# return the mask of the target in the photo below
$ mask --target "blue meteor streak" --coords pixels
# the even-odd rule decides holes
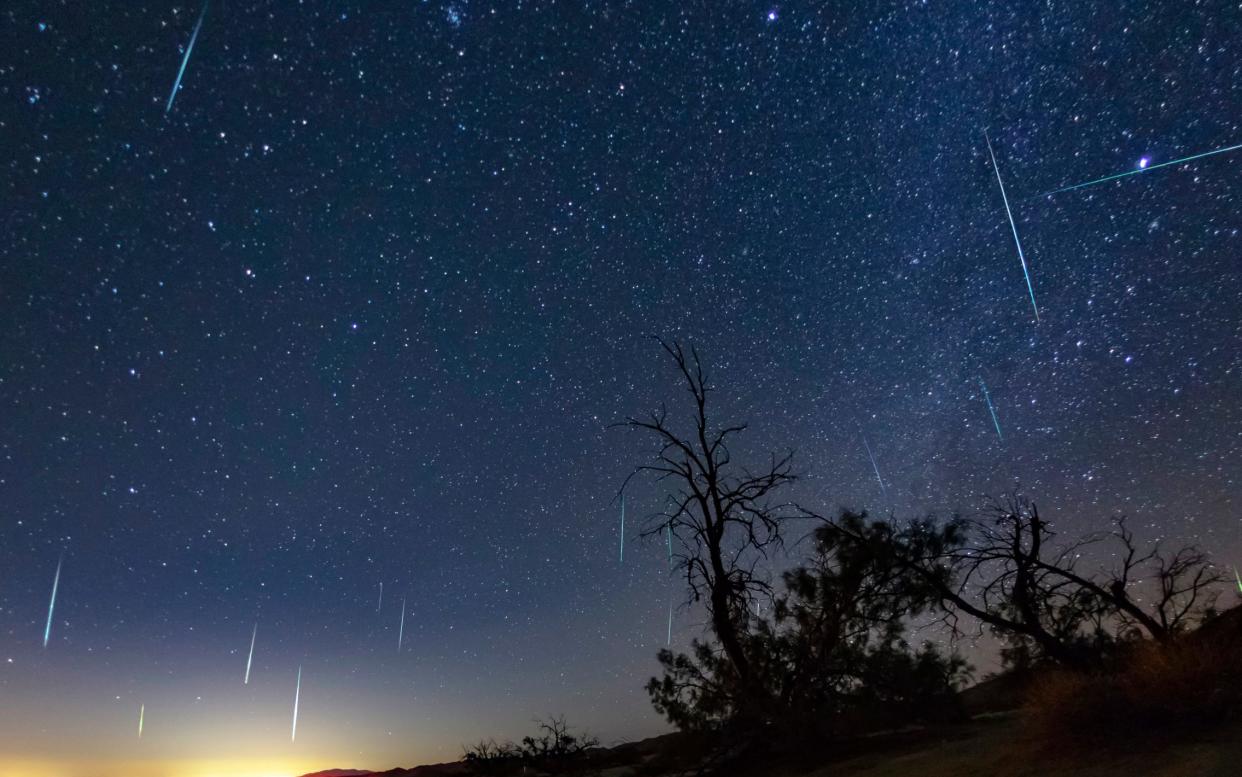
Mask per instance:
[[[171,110],[177,93],[202,24],[209,4],[209,0],[205,2],[195,26],[185,52],[183,59],[166,105],[166,116]]]
[[[1040,320],[1038,308],[1036,302],[1031,279],[1012,213],[1010,207],[993,150],[986,132],[984,132],[985,138],[994,171],[996,175],[1015,242],[1037,322]]]
[[[996,429],[999,438],[1003,443],[1003,437],[999,423],[998,418],[996,413],[985,383],[980,376],[979,382],[990,413]]]
[[[51,595],[48,614],[43,641],[43,647],[46,648],[49,642],[55,603],[56,599],[61,568],[63,561],[63,554],[58,563],[54,578],[53,588]]]
[[[1055,194],[1078,189],[1154,170],[1165,167],[1184,163],[1210,156],[1242,149],[1242,143],[1225,147],[1154,165],[1141,163],[1139,169],[1129,171],[1092,180],[1087,182],[1069,186],[1048,192],[1039,196],[1050,196]]]

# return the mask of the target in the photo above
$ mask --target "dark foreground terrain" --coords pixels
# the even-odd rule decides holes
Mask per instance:
[[[1065,677],[1042,672],[1024,681],[1010,675],[983,682],[960,693],[965,721],[876,732],[824,744],[812,752],[719,770],[715,774],[824,777],[1060,777],[1065,774],[1092,777],[1234,777],[1242,774],[1242,723],[1236,704],[1239,665],[1242,661],[1242,607],[1234,607],[1186,637],[1175,650],[1139,652],[1129,671],[1119,674],[1118,684],[1093,680],[1065,685]],[[607,777],[658,777],[693,774],[703,743],[676,733],[587,752],[591,768],[571,773]],[[519,765],[508,771],[476,771],[463,762],[377,772],[330,770],[303,777],[456,777],[475,774],[523,774]],[[1050,707],[1047,689],[1059,684],[1063,693]],[[1074,740],[1086,728],[1090,736]],[[527,777],[540,774],[527,767]],[[1148,717],[1134,715],[1140,707]]]
[[[1087,777],[1235,777],[1242,773],[1242,724],[1219,729],[1205,735],[1145,748],[1103,753],[1084,751],[1061,752],[1034,744],[1025,736],[1020,713],[988,713],[964,724],[936,729],[917,729],[868,737],[819,767],[809,770],[787,765],[775,765],[770,775],[820,777],[995,777],[999,775],[1022,777],[1080,775]],[[665,737],[616,747],[632,756],[632,762],[603,768],[599,773],[602,777],[655,776],[677,772],[648,771]],[[453,763],[373,773],[342,770],[320,773],[324,777],[456,777],[472,774],[463,763]]]

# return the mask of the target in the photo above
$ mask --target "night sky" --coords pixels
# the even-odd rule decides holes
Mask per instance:
[[[653,483],[627,490],[630,542],[619,559],[617,490],[649,442],[607,425],[681,396],[652,334],[696,344],[712,371],[720,417],[751,421],[739,460],[792,446],[804,479],[791,496],[825,512],[848,506],[904,516],[969,508],[1019,485],[1064,532],[1084,533],[1125,511],[1142,538],[1200,542],[1223,564],[1242,558],[1242,392],[1242,149],[1046,197],[1046,191],[1242,143],[1242,11],[1222,3],[952,2],[891,3],[321,2],[217,0],[208,7],[170,112],[165,108],[202,5],[24,1],[0,13],[0,775],[269,775],[332,767],[384,768],[457,758],[465,741],[526,734],[532,717],[561,712],[608,743],[665,731],[642,689],[665,642],[669,590],[662,545],[637,541],[639,517],[659,506]],[[1037,323],[983,132],[995,150],[1040,310]],[[702,611],[678,610],[673,647],[702,632]],[[64,555],[49,643],[42,645],[53,579]],[[302,675],[297,741],[289,730],[298,666]],[[242,677],[257,622],[251,681]]]

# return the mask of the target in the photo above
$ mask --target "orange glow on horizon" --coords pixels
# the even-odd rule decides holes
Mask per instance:
[[[233,759],[154,761],[120,761],[104,764],[92,761],[74,761],[43,759],[11,759],[0,756],[0,777],[294,777],[327,768],[313,762],[268,761],[251,759]]]

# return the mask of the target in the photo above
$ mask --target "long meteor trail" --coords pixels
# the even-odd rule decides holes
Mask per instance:
[[[1013,235],[1035,315],[1036,321],[1040,320],[1039,313],[1028,268],[1018,234],[1007,196],[992,147],[988,136],[985,131],[985,139],[994,171],[996,175]]]
[[[981,376],[979,382],[996,430],[999,440],[1003,442],[1003,437],[997,415],[989,394],[986,384]]]
[[[194,28],[173,86],[166,105],[166,116],[171,110],[177,93],[180,87],[181,82],[194,46],[203,22],[210,1],[205,2]]]
[[[383,591],[383,584],[380,580],[379,587],[379,595],[377,605],[377,614],[381,611],[382,607]]]
[[[292,721],[291,742],[295,742],[300,698],[300,688],[301,668],[299,664],[298,670]]]
[[[256,637],[257,637],[257,621],[252,632],[252,641],[251,641],[244,679],[244,684],[248,684],[251,669]]]
[[[145,709],[145,704],[140,705],[140,715],[138,725],[138,738],[141,739],[143,732]]]
[[[46,648],[50,639],[50,631],[52,626],[54,609],[63,559],[63,554],[58,561],[57,569],[55,573],[48,614],[43,641],[43,647]]]
[[[1064,192],[1075,190],[1102,183],[1155,170],[1161,168],[1188,162],[1206,157],[1242,149],[1242,143],[1225,147],[1154,165],[1145,165],[1137,169],[1096,179],[1047,192],[1038,196],[1049,196]]]

